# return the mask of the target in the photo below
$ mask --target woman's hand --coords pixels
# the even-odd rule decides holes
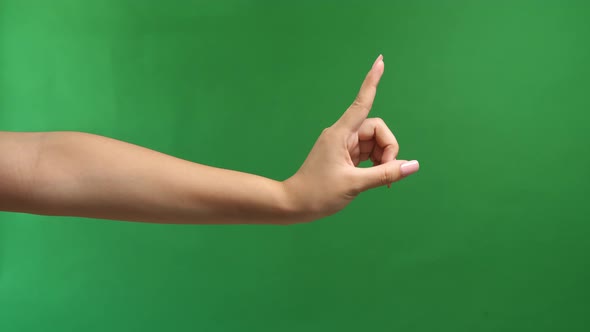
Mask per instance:
[[[298,211],[303,211],[303,218],[310,221],[333,214],[342,209],[360,193],[368,189],[391,184],[419,170],[418,161],[396,160],[399,148],[396,138],[381,118],[367,118],[375,97],[377,87],[384,70],[383,58],[380,54],[367,75],[355,100],[338,121],[322,132],[304,163],[295,175],[283,182],[285,189]],[[374,163],[372,168],[358,168],[359,163],[370,159]]]

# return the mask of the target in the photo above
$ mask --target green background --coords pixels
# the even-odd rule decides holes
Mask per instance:
[[[335,121],[351,102],[376,55],[384,53],[386,69],[371,116],[383,117],[401,144],[400,158],[421,160],[422,171],[389,189],[383,188],[364,193],[341,213],[317,222],[291,226],[174,226],[0,213],[0,331],[590,331],[590,176],[590,4],[586,1],[361,1],[355,3],[308,1],[148,1],[0,0],[0,130],[23,131],[77,130],[117,138],[200,163],[254,173],[281,180],[295,173],[322,129]]]

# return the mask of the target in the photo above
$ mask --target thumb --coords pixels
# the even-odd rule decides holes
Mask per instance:
[[[368,168],[359,168],[359,175],[361,186],[361,190],[363,191],[381,186],[387,185],[400,180],[418,171],[419,169],[419,164],[417,160],[408,161],[406,160],[392,160],[392,161],[376,166]]]

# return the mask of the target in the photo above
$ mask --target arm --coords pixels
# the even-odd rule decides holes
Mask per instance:
[[[338,121],[323,131],[307,158],[296,174],[282,182],[250,174],[206,166],[173,157],[135,145],[96,135],[77,132],[22,133],[0,132],[0,210],[27,213],[162,223],[205,223],[209,224],[254,223],[288,224],[315,220],[337,212],[363,191],[397,181],[417,171],[418,161],[396,160],[399,148],[396,138],[380,118],[367,118],[385,65],[380,55],[369,72],[355,100]],[[374,167],[358,168],[359,162],[373,160]]]
[[[0,133],[1,170],[0,185],[0,206],[1,210],[49,215],[60,215],[148,222],[175,223],[270,223],[286,222],[298,216],[290,206],[282,183],[259,176],[196,164],[135,145],[96,135],[78,132],[12,133]]]

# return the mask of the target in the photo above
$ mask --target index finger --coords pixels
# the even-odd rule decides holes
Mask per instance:
[[[361,125],[368,115],[372,106],[376,93],[377,87],[384,70],[383,56],[381,54],[375,61],[371,69],[368,73],[364,81],[356,98],[352,104],[345,112],[337,122],[336,125],[355,131],[359,129]]]

